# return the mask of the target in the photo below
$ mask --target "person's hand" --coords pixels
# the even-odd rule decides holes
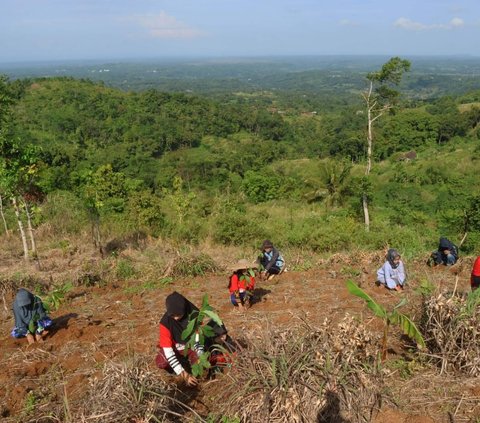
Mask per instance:
[[[399,292],[402,291],[402,287],[400,285],[396,285],[395,290]]]
[[[192,375],[185,371],[184,371],[180,374],[187,385],[188,386],[195,386],[198,384],[198,380]]]
[[[35,333],[35,341],[40,342],[38,343],[43,343],[44,341],[43,336],[47,334],[41,333]]]
[[[35,339],[33,335],[29,332],[30,333],[27,333],[26,337],[29,345],[31,345],[35,343]]]

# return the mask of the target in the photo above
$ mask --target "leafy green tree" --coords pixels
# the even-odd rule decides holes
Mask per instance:
[[[272,174],[268,175],[264,173],[259,173],[252,171],[246,171],[242,184],[243,190],[248,198],[254,203],[259,203],[278,198],[280,191],[280,182],[278,177]]]
[[[345,190],[345,186],[349,178],[352,167],[351,162],[345,161],[325,161],[320,170],[321,179],[325,185],[327,193],[326,202],[327,207],[335,206],[341,204],[342,200],[342,195]]]
[[[390,156],[393,152],[400,151],[405,151],[409,149],[413,149],[427,145],[434,145],[437,140],[439,128],[439,122],[435,117],[424,111],[416,109],[409,109],[398,113],[390,119],[383,130],[384,145],[379,144],[378,146],[382,151],[382,158]]]
[[[39,149],[34,146],[26,144],[13,135],[13,117],[11,109],[14,103],[11,91],[6,78],[0,76],[0,195],[9,197],[12,202],[17,220],[23,247],[25,260],[29,259],[29,251],[22,219],[21,206],[25,211],[28,231],[31,244],[31,251],[34,257],[37,258],[36,246],[31,216],[31,207],[28,203],[41,195],[37,185],[38,173],[38,165],[40,161]],[[3,215],[3,201],[2,203],[2,217]]]
[[[375,121],[394,107],[398,100],[399,93],[395,88],[401,81],[403,73],[410,69],[410,62],[397,57],[393,57],[378,71],[367,74],[368,87],[362,94],[366,106],[367,126],[367,163],[365,173],[366,177],[369,177],[372,165],[373,141],[373,131]],[[370,225],[370,221],[368,205],[368,196],[363,194],[362,199],[365,227],[368,232]]]
[[[94,245],[103,256],[103,247],[100,229],[100,221],[102,214],[109,212],[123,212],[127,195],[126,179],[124,174],[120,172],[115,172],[110,164],[104,166],[100,166],[96,171],[88,171],[83,177],[83,186],[80,195],[84,200],[86,207],[89,212],[92,230],[92,238]]]
[[[158,235],[160,231],[165,225],[165,214],[162,212],[161,201],[159,197],[146,190],[141,190],[143,191],[131,193],[128,197],[127,209],[130,220],[133,224],[135,231],[146,231],[151,232],[155,235]]]
[[[164,189],[163,193],[165,197],[175,213],[177,223],[181,226],[184,222],[187,216],[190,212],[193,204],[196,199],[196,194],[192,191],[186,192],[184,188],[184,184],[183,179],[179,176],[175,176],[173,180],[173,189]]]

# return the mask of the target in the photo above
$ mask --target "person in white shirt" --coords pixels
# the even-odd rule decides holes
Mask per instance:
[[[377,272],[377,279],[379,283],[384,285],[387,288],[392,290],[401,291],[404,287],[406,279],[406,275],[404,266],[400,255],[397,250],[393,249],[389,249],[386,256],[386,261],[382,266]]]

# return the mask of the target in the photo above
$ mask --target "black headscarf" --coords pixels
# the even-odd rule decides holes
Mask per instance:
[[[438,250],[442,252],[445,250],[454,250],[453,243],[448,239],[444,237],[441,237],[439,241],[439,245]]]
[[[396,249],[389,249],[387,253],[386,259],[394,269],[398,267],[398,263],[396,263],[394,262],[395,258],[400,257],[400,255]]]
[[[178,292],[175,291],[166,297],[166,312],[162,317],[160,321],[161,324],[170,330],[173,340],[177,343],[185,343],[181,336],[182,333],[186,328],[192,317],[195,317],[199,309]],[[176,320],[171,316],[181,316],[183,318]]]

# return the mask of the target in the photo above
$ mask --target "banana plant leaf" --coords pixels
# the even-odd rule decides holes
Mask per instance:
[[[369,309],[378,317],[386,319],[387,317],[387,313],[384,307],[379,304],[374,300],[364,291],[356,284],[351,280],[347,280],[346,284],[349,292],[354,295],[365,300]]]

